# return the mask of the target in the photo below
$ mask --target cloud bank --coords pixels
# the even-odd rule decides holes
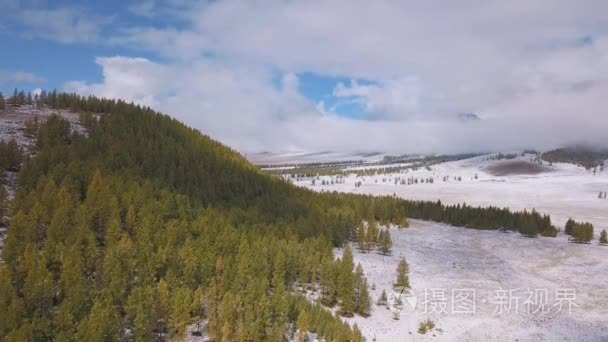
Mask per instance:
[[[297,150],[314,151],[320,150],[443,153],[531,148],[546,149],[572,143],[606,144],[608,127],[605,99],[608,88],[608,3],[601,1],[574,2],[565,0],[436,2],[335,0],[289,1],[220,1],[158,6],[158,2],[148,0],[130,7],[133,13],[149,18],[163,15],[172,18],[173,25],[119,24],[104,40],[111,46],[127,47],[159,57],[154,59],[118,56],[99,57],[96,61],[104,71],[101,83],[68,82],[64,89],[81,93],[120,98],[148,105],[167,113],[244,152]],[[337,83],[324,99],[312,98],[300,90],[299,82],[301,73],[312,73],[320,78],[338,76],[352,81]],[[356,104],[363,113],[355,119],[340,114],[338,106],[325,106],[328,99],[336,103]],[[463,122],[456,120],[457,113],[476,112],[481,121]],[[73,26],[86,35],[97,36],[101,30],[84,27],[77,20]]]

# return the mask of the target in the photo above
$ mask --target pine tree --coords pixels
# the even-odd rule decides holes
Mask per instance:
[[[156,323],[155,308],[155,301],[149,300],[155,296],[155,292],[153,286],[138,286],[131,291],[126,303],[125,310],[128,318],[131,322],[133,329],[133,333],[135,341],[145,341],[152,340],[152,335],[155,323]]]
[[[18,102],[20,106],[25,105],[26,103],[26,96],[24,91],[22,90],[18,92]]]
[[[386,305],[388,304],[388,300],[387,295],[385,290],[383,289],[381,294],[376,303],[376,304],[380,306],[382,305]]]
[[[361,221],[357,226],[357,237],[358,247],[360,251],[365,252],[366,250],[366,232],[365,225]]]
[[[109,298],[113,298],[118,302],[125,299],[129,290],[129,280],[131,279],[133,270],[133,261],[132,254],[134,253],[132,239],[126,234],[122,234],[119,241],[111,245],[106,246],[106,253],[102,262],[102,272],[103,276],[102,280],[103,286],[102,292]]]
[[[119,337],[122,329],[122,325],[120,321],[120,316],[116,315],[117,309],[108,298],[103,297],[97,299],[94,304],[87,317],[78,325],[78,329],[75,340],[82,341],[113,341],[120,340]]]
[[[338,297],[340,301],[340,310],[342,315],[348,317],[352,316],[355,308],[354,295],[354,287],[353,264],[353,258],[352,251],[349,245],[346,245],[340,265]]]
[[[365,339],[362,334],[356,323],[353,326],[353,336],[351,340],[353,342],[361,342],[365,341]]]
[[[4,265],[0,264],[0,312],[2,312],[2,319],[0,319],[0,336],[6,336],[11,331],[17,328],[25,312],[25,310],[23,302],[17,293],[13,285],[13,278],[8,268]]]
[[[281,249],[277,254],[274,263],[272,280],[272,284],[274,292],[271,300],[272,302],[272,312],[273,322],[271,336],[274,338],[279,338],[283,336],[286,324],[287,324],[289,310],[287,300],[288,293],[285,285],[286,273],[287,275],[286,267],[287,267],[285,254]]]
[[[13,94],[11,98],[10,99],[11,104],[13,107],[17,107],[19,104],[18,99],[18,95],[19,93],[17,88],[15,88],[13,92]]]
[[[399,262],[397,269],[397,274],[396,281],[394,285],[396,286],[403,287],[410,287],[409,278],[409,266],[405,258],[403,257],[402,257]]]
[[[5,187],[0,185],[0,225],[5,225],[7,222],[8,215],[9,201],[7,193]]]
[[[298,341],[303,342],[308,342],[308,333],[310,329],[310,318],[308,313],[304,310],[300,310],[299,314],[298,315],[296,323],[296,327],[298,330]]]
[[[608,244],[608,235],[605,229],[603,229],[600,234],[599,238],[599,242],[601,245],[605,245]]]
[[[322,262],[322,267],[320,284],[321,288],[321,303],[326,306],[332,307],[336,304],[337,298],[337,292],[338,274],[336,265],[333,261],[333,257],[325,257]]]
[[[52,302],[54,297],[54,292],[52,275],[48,270],[43,260],[41,259],[30,245],[30,253],[25,254],[30,260],[24,260],[24,272],[27,272],[23,287],[23,296],[27,311],[33,315],[47,315],[52,306]]]
[[[221,306],[225,289],[224,277],[225,269],[223,258],[220,256],[216,259],[215,266],[215,273],[212,278],[210,286],[206,293],[206,299],[209,315],[209,322],[208,324],[210,336],[219,341],[223,338],[222,331],[222,323],[220,319]],[[160,283],[159,285],[159,293],[160,291]]]
[[[1,92],[0,93],[0,109],[5,109],[6,105],[6,101]]]
[[[61,305],[64,310],[67,310],[76,322],[83,318],[90,303],[90,293],[88,285],[84,276],[84,266],[78,244],[65,247],[65,253],[62,258],[61,263],[61,270],[59,282],[60,286],[62,301]]]
[[[192,302],[191,293],[189,289],[181,287],[172,292],[172,297],[169,320],[169,324],[172,337],[176,338],[177,340],[181,340],[184,338],[186,331],[186,325],[188,324],[190,317],[190,309]]]
[[[589,223],[582,223],[580,224],[575,224],[573,228],[572,236],[574,241],[578,243],[586,243],[590,242],[593,238],[593,225]]]
[[[127,211],[126,217],[125,220],[125,227],[130,233],[134,233],[136,229],[137,220],[137,216],[135,208],[131,205],[130,205]]]
[[[379,237],[379,248],[382,254],[385,255],[389,255],[391,254],[392,246],[392,241],[389,230],[388,229],[384,229],[386,230],[381,231]]]
[[[569,218],[566,223],[565,226],[564,233],[568,235],[572,235],[574,224],[575,226],[575,221],[571,218]]]
[[[368,289],[367,279],[365,278],[362,266],[358,264],[355,271],[355,288],[355,312],[359,313],[360,315],[365,316],[369,315],[371,307],[371,301]]]
[[[23,151],[14,138],[13,138],[6,142],[0,142],[0,165],[7,170],[15,172],[20,170],[21,165],[24,160],[24,155]]]
[[[32,119],[26,119],[24,122],[25,133],[28,137],[32,138],[36,137],[40,124],[37,116],[36,116]]]
[[[378,227],[376,222],[373,218],[368,220],[368,225],[365,238],[365,250],[369,252],[377,242],[378,240]]]

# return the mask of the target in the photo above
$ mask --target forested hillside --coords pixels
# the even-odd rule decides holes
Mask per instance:
[[[357,308],[350,307],[352,292],[345,288],[356,279],[352,263],[333,260],[332,246],[343,244],[363,217],[405,224],[405,213],[395,199],[319,194],[292,186],[276,178],[261,173],[235,152],[166,116],[122,102],[52,93],[41,96],[40,105],[79,111],[88,133],[78,134],[70,130],[70,124],[59,116],[52,116],[36,130],[38,152],[22,166],[0,268],[0,311],[7,313],[0,322],[0,336],[7,341],[42,340],[54,339],[87,341],[131,339],[144,341],[167,334],[178,340],[184,336],[187,325],[197,321],[208,322],[205,334],[216,340],[282,340],[297,328],[338,340],[361,340],[360,334],[325,310],[297,295],[297,289],[319,289],[333,299],[325,304],[339,306],[342,314],[349,315]]]
[[[363,221],[407,226],[407,216],[482,229],[513,229],[528,235],[556,235],[548,217],[535,213],[515,213],[499,208],[446,207],[440,203],[334,193],[318,193],[291,185],[277,177],[262,173],[236,152],[165,115],[125,102],[44,91],[39,98],[16,94],[5,102],[7,106],[29,105],[68,109],[79,113],[86,132],[74,132],[66,120],[56,115],[31,129],[36,139],[36,154],[20,167],[18,189],[10,209],[10,221],[0,266],[0,340],[114,341],[119,339],[146,341],[163,335],[182,340],[188,325],[198,321],[205,325],[204,334],[215,340],[280,341],[298,331],[312,331],[331,340],[362,340],[361,334],[321,306],[337,307],[336,312],[343,315],[367,314],[366,309],[358,306],[354,287],[366,283],[349,258],[335,260],[331,248],[358,239],[357,230]],[[297,293],[310,289],[321,293],[319,304],[312,303]],[[378,242],[379,230],[368,241]]]

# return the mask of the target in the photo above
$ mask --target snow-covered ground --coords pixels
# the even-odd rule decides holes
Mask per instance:
[[[593,172],[574,165],[560,163],[535,169],[532,173],[497,176],[490,169],[497,164],[516,162],[530,162],[534,155],[525,155],[510,161],[497,161],[485,156],[433,165],[430,170],[423,168],[390,174],[376,174],[377,165],[370,169],[367,176],[350,175],[339,179],[323,175],[312,184],[312,179],[303,179],[294,183],[319,191],[335,191],[381,195],[395,195],[406,199],[439,200],[447,204],[467,203],[471,205],[508,207],[513,210],[534,209],[550,215],[554,224],[561,228],[569,217],[595,224],[595,238],[591,245],[571,244],[562,233],[556,238],[526,238],[519,234],[472,230],[412,219],[410,229],[390,229],[394,244],[392,257],[374,253],[363,254],[355,250],[355,261],[361,263],[368,278],[374,300],[378,298],[383,289],[390,293],[399,258],[405,255],[410,265],[410,280],[417,299],[416,309],[410,312],[405,311],[394,321],[392,312],[383,306],[375,306],[369,318],[357,317],[348,320],[358,325],[368,340],[389,341],[608,341],[608,247],[598,245],[597,237],[601,229],[608,228],[608,199],[598,199],[598,193],[608,191],[608,170]],[[435,322],[436,328],[423,335],[417,332],[420,322],[429,318]],[[475,294],[475,311],[471,312],[470,300],[455,301],[455,296],[471,294]],[[570,314],[566,299],[575,293]],[[409,185],[407,180],[414,178],[420,182]],[[433,183],[419,181],[433,177]]]
[[[363,254],[354,249],[355,262],[362,264],[370,285],[376,285],[370,292],[376,301],[383,289],[390,293],[399,258],[405,255],[410,265],[410,282],[417,299],[416,309],[410,312],[404,311],[398,320],[393,320],[393,313],[383,306],[374,305],[372,315],[367,318],[356,316],[348,321],[357,324],[369,341],[440,341],[608,341],[608,247],[600,246],[595,242],[591,245],[569,243],[564,236],[553,238],[528,238],[516,233],[506,233],[459,228],[436,223],[412,220],[410,228],[399,230],[395,228],[390,229],[394,245],[392,256],[383,256],[375,252]],[[417,332],[419,323],[428,318],[435,322],[436,328],[423,336]],[[473,292],[476,300],[454,300],[460,295],[471,295]],[[568,300],[561,300],[573,294],[571,312],[568,312]],[[338,257],[342,251],[336,250]]]
[[[542,213],[549,214],[556,225],[563,226],[569,217],[582,221],[589,221],[595,225],[597,234],[598,229],[608,228],[608,199],[598,199],[599,191],[608,191],[608,170],[594,174],[581,167],[570,164],[558,163],[548,167],[550,171],[536,174],[500,176],[495,176],[488,171],[489,167],[497,163],[504,163],[505,161],[488,160],[488,155],[434,165],[430,171],[424,168],[415,171],[409,170],[391,174],[376,174],[372,169],[369,176],[358,177],[354,174],[345,177],[343,183],[327,185],[321,185],[323,179],[330,183],[331,176],[323,176],[312,185],[311,179],[304,179],[295,183],[319,191],[335,191],[383,195],[395,195],[408,199],[431,200],[440,200],[447,204],[467,203],[471,205],[508,207],[513,210],[534,209]],[[421,183],[409,185],[395,184],[396,177],[403,179],[413,177],[419,179],[433,178],[433,183]],[[532,156],[528,155],[515,159],[521,161],[529,161]],[[442,181],[445,176],[450,177],[447,182]],[[356,187],[357,182],[363,183],[360,187]],[[461,181],[455,180],[454,177],[460,177]]]
[[[376,153],[340,152],[324,151],[326,152],[295,152],[273,153],[268,152],[248,154],[246,156],[252,163],[260,165],[272,165],[291,164],[314,163],[339,162],[350,161],[360,161],[365,163],[380,162],[386,154]]]

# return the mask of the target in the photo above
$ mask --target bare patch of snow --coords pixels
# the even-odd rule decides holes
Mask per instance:
[[[556,238],[527,238],[515,233],[505,233],[467,229],[436,223],[413,220],[409,229],[390,229],[394,245],[392,256],[384,256],[374,252],[365,254],[353,248],[355,263],[361,263],[369,283],[376,285],[370,292],[375,302],[383,290],[389,292],[396,277],[396,268],[400,257],[405,256],[410,264],[410,282],[418,303],[415,311],[404,313],[396,321],[391,311],[384,306],[373,306],[372,315],[368,318],[358,316],[344,319],[357,324],[368,340],[385,341],[587,341],[608,341],[608,261],[608,246],[569,244],[564,236]],[[473,288],[475,295],[475,313],[459,313],[452,308],[452,291]],[[548,293],[548,305],[553,309],[546,313],[528,311],[524,301],[528,299],[527,289]],[[555,306],[557,291],[575,289],[574,304],[569,314],[566,305],[559,312]],[[519,297],[517,312],[513,306],[510,311],[497,312],[501,290],[515,290],[509,298]],[[419,323],[429,318],[435,322],[436,328],[422,335],[417,332]],[[439,305],[433,306],[433,291],[444,292],[446,299],[444,312]],[[336,253],[339,257],[342,251],[338,249]]]

